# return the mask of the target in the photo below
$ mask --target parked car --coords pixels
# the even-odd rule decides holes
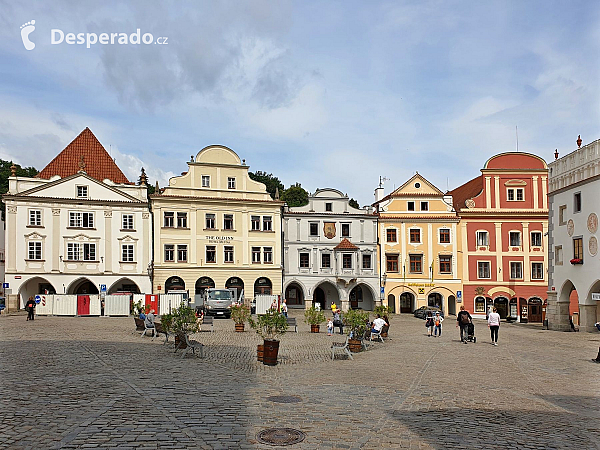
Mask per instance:
[[[205,291],[203,309],[205,315],[218,316],[227,318],[231,318],[231,307],[234,302],[234,297],[232,291],[228,289],[214,289],[210,288]]]
[[[443,312],[440,308],[433,306],[423,306],[414,311],[414,317],[416,317],[424,320],[427,316],[428,311],[431,311],[433,316],[435,316],[438,311],[442,317],[444,317],[444,313]]]

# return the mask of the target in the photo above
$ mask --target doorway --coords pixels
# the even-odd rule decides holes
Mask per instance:
[[[540,323],[542,322],[542,300],[538,298],[533,298],[528,301],[528,314],[529,322]]]
[[[387,299],[388,305],[387,304],[389,313],[394,314],[395,312],[395,297],[393,294],[389,294]]]
[[[456,315],[456,300],[455,296],[451,295],[448,298],[448,314],[451,315]]]
[[[320,309],[323,310],[325,309],[325,293],[321,287],[317,287],[314,292],[313,301],[313,306],[317,307],[316,306],[316,304],[320,304]]]
[[[238,277],[231,277],[226,281],[225,286],[228,289],[235,290],[235,297],[236,301],[241,303],[243,301],[242,297],[244,289],[244,283],[242,279]]]
[[[356,286],[356,287],[352,289],[349,296],[351,309],[358,309],[359,305],[360,304],[358,303],[363,301],[363,294],[362,289],[360,286]]]
[[[497,310],[498,314],[499,314],[501,319],[505,319],[508,315],[508,306],[509,302],[507,298],[505,297],[499,297],[494,300],[494,306]]]
[[[443,311],[443,298],[441,294],[437,293],[432,293],[428,295],[428,306],[432,307],[436,307]]]
[[[412,313],[414,309],[413,306],[414,297],[412,293],[406,292],[405,292],[401,294],[400,299],[400,312],[403,313]]]

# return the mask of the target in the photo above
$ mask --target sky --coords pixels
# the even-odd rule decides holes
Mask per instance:
[[[86,127],[90,128],[131,181],[136,181],[143,165],[152,181],[166,186],[169,178],[187,170],[186,161],[204,147],[215,144],[227,145],[249,164],[251,171],[262,170],[278,176],[286,186],[298,182],[310,192],[326,187],[338,188],[364,205],[371,203],[380,177],[385,177],[386,194],[418,172],[445,192],[475,177],[491,155],[517,150],[526,151],[552,161],[555,148],[563,155],[575,149],[578,134],[585,144],[600,138],[600,1],[285,1],[60,1],[44,2],[0,0],[0,158],[41,169]],[[139,27],[141,36],[152,33],[152,44],[118,44],[82,43],[59,42],[60,32],[99,36],[103,33],[135,33]],[[23,36],[36,47],[27,51]],[[166,44],[154,43],[166,36]]]

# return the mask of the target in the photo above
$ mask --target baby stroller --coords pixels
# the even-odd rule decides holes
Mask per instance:
[[[467,340],[471,342],[476,343],[476,338],[474,334],[474,326],[472,322],[470,322],[467,326]]]

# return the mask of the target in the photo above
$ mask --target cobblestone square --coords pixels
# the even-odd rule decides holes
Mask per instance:
[[[490,345],[487,327],[483,321],[476,321],[477,344],[461,345],[452,318],[446,320],[442,338],[426,337],[424,322],[409,316],[394,316],[391,320],[390,339],[346,361],[341,355],[331,362],[330,342],[344,340],[341,335],[311,334],[298,313],[298,333],[288,332],[281,340],[279,366],[269,368],[255,361],[259,339],[253,331],[235,334],[231,320],[215,320],[215,333],[200,333],[196,338],[206,345],[204,358],[189,355],[183,360],[160,340],[133,334],[133,318],[75,318],[39,316],[31,323],[22,316],[0,316],[1,428],[0,449],[100,448],[175,449],[275,448],[258,442],[255,435],[263,429],[285,427],[303,431],[305,440],[288,448],[308,449],[453,448],[570,448],[585,449],[600,448],[600,365],[591,362],[600,344],[600,334],[549,332],[538,327],[502,323],[498,348]],[[293,403],[271,402],[269,395],[297,395],[301,401]]]

